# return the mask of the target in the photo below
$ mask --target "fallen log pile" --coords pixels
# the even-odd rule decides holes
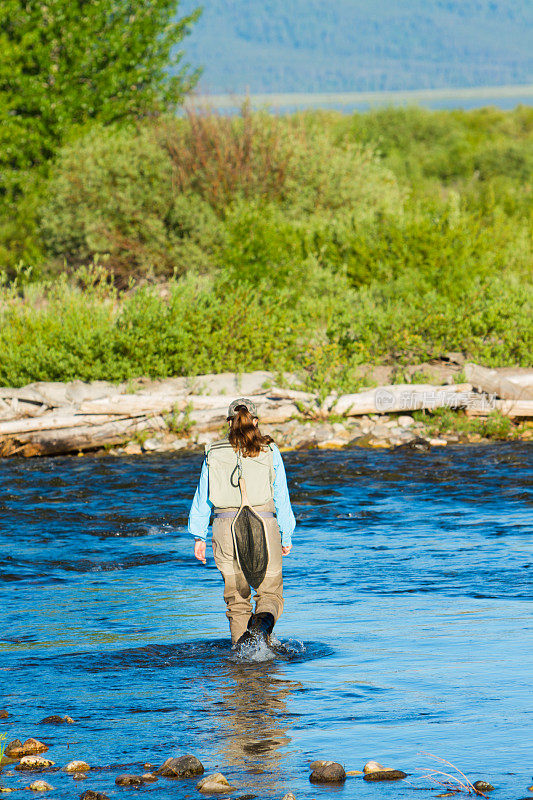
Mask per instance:
[[[339,396],[334,392],[321,401],[317,395],[274,385],[272,373],[256,372],[244,375],[228,374],[169,379],[137,386],[115,385],[103,382],[35,383],[22,388],[0,388],[0,456],[32,456],[79,452],[119,445],[151,432],[170,432],[191,444],[202,444],[217,437],[224,428],[228,404],[234,397],[246,396],[254,398],[263,425],[277,425],[298,417],[319,421],[373,414],[408,413],[418,409],[463,408],[470,415],[486,415],[496,409],[511,417],[533,417],[533,371],[488,370],[475,364],[467,364],[465,368],[468,383],[439,386],[427,384],[398,384],[379,387]]]

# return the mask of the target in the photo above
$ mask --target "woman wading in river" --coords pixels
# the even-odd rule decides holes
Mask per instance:
[[[256,406],[251,400],[241,398],[232,402],[228,410],[229,436],[206,447],[206,455],[189,516],[188,531],[195,537],[194,554],[204,564],[206,560],[206,536],[211,514],[213,510],[212,543],[215,562],[224,580],[224,596],[233,644],[240,644],[257,637],[268,638],[283,609],[282,557],[290,554],[295,523],[288,492],[284,467],[280,452],[270,436],[262,435],[259,429]],[[256,612],[252,614],[251,587],[255,589]]]

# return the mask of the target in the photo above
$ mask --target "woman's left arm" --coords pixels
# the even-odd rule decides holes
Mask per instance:
[[[191,507],[188,520],[188,531],[195,539],[195,543],[194,552],[197,559],[205,563],[205,555],[206,539],[212,507],[211,503],[208,496],[208,469],[206,461],[204,460],[198,484]]]

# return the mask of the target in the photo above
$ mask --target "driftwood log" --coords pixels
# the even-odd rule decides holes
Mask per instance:
[[[78,381],[68,384],[34,384],[18,389],[0,387],[0,456],[33,456],[76,452],[122,444],[148,432],[173,431],[194,443],[200,436],[221,431],[225,425],[228,404],[235,396],[248,396],[253,398],[263,425],[282,424],[297,416],[326,421],[330,415],[349,417],[371,414],[408,413],[418,409],[463,408],[471,415],[486,415],[495,409],[511,417],[533,417],[533,372],[518,371],[515,375],[468,364],[465,371],[470,383],[441,386],[426,384],[394,384],[343,395],[331,394],[323,400],[311,393],[274,386],[263,388],[269,373],[259,372],[246,375],[200,376],[194,379],[167,379],[132,393],[127,387],[98,382],[84,384]]]
[[[494,394],[498,398],[504,400],[533,401],[533,370],[529,371],[491,370],[475,364],[470,363],[465,365],[465,374],[467,379],[476,390],[490,395]]]

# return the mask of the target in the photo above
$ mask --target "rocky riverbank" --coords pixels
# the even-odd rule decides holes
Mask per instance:
[[[505,426],[500,424],[498,429],[483,436],[483,426],[474,427],[471,420],[456,413],[452,417],[451,430],[439,433],[434,420],[430,417],[425,422],[408,415],[364,415],[356,420],[351,419],[343,422],[329,422],[294,419],[282,424],[261,426],[263,432],[271,435],[282,451],[313,448],[330,449],[352,446],[371,448],[401,448],[422,450],[451,444],[480,443],[498,440],[533,440],[533,424],[527,423]],[[126,445],[108,449],[111,455],[140,455],[144,453],[170,453],[183,450],[197,450],[220,436],[212,432],[198,435],[195,439],[175,435],[170,432],[160,432],[155,435],[130,441]],[[456,424],[453,428],[454,416]]]
[[[263,432],[270,434],[282,449],[361,447],[421,448],[459,443],[532,438],[533,409],[533,371],[522,369],[490,370],[475,364],[465,364],[461,373],[441,374],[441,383],[411,383],[390,383],[345,394],[332,392],[325,397],[300,389],[294,376],[282,376],[277,380],[272,373],[261,371],[241,375],[232,373],[153,381],[142,379],[119,385],[102,382],[36,383],[20,388],[0,388],[0,456],[37,456],[72,453],[96,452],[129,455],[199,449],[224,435],[227,429],[226,416],[229,402],[240,395],[255,399]]]
[[[23,743],[20,739],[11,740],[7,745],[0,761],[0,781],[8,780],[6,785],[0,785],[0,793],[9,793],[20,790],[30,790],[34,792],[48,792],[55,788],[48,780],[64,787],[67,779],[78,785],[87,779],[99,788],[73,788],[80,800],[110,800],[107,791],[114,793],[108,786],[114,778],[114,786],[137,788],[160,781],[183,782],[191,790],[195,787],[198,793],[210,795],[232,795],[238,800],[249,800],[258,796],[253,791],[249,776],[232,775],[229,780],[219,772],[205,775],[205,766],[195,755],[169,756],[159,768],[150,763],[136,762],[113,766],[90,765],[87,761],[74,758],[62,766],[42,754],[49,750],[49,746],[32,736]],[[371,783],[411,780],[407,783],[413,788],[412,780],[417,778],[423,785],[414,788],[440,788],[453,793],[460,792],[486,797],[495,787],[483,777],[473,781],[456,767],[436,756],[428,756],[438,763],[439,767],[421,767],[422,775],[411,775],[398,768],[383,765],[375,760],[368,761],[359,769],[346,769],[344,765],[330,760],[317,760],[301,767],[310,769],[309,780],[315,784],[338,786],[344,784],[348,778],[359,778]],[[42,720],[41,724],[49,725],[76,724],[72,718],[53,715]],[[136,769],[137,773],[131,772],[112,774],[126,767]],[[297,800],[292,792],[287,792],[281,800]],[[0,712],[0,718],[6,719],[11,715],[4,710]],[[441,765],[446,765],[446,772],[442,771]],[[236,795],[239,790],[247,794]]]

